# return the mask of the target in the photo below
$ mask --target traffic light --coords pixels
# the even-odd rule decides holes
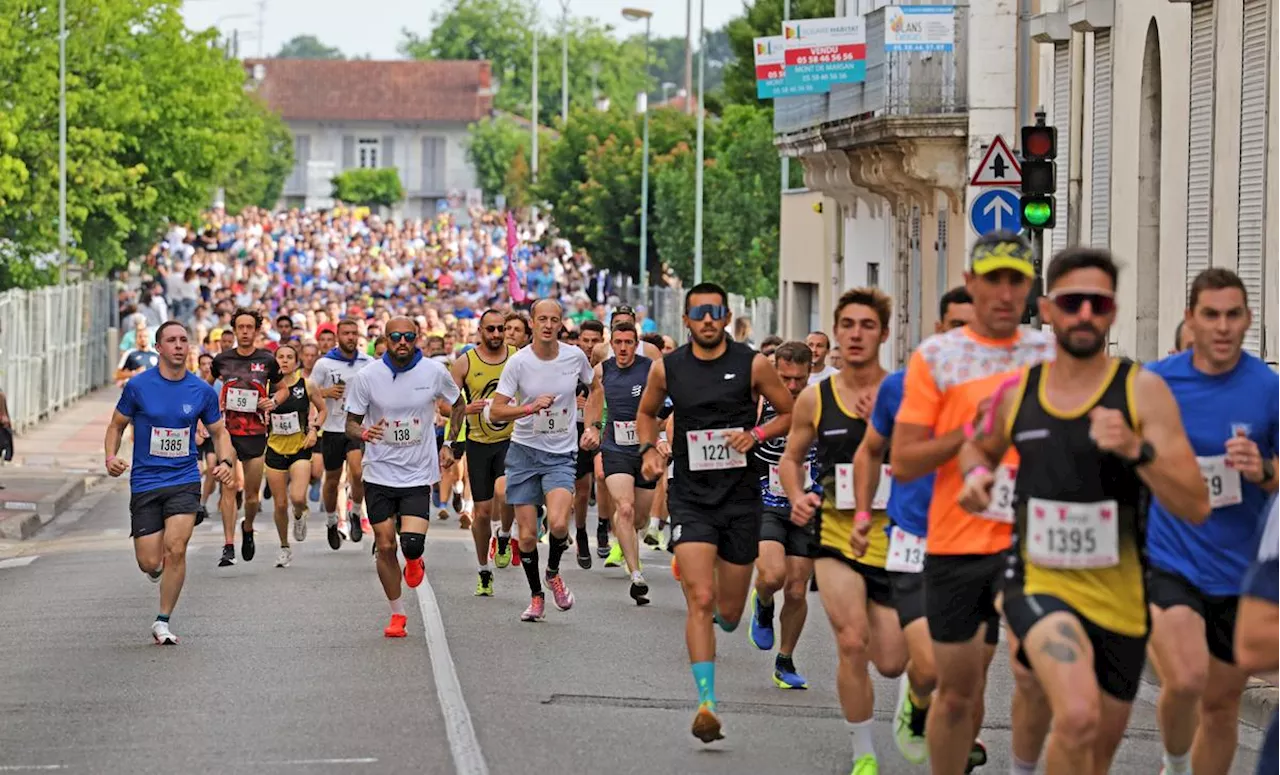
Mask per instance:
[[[1037,125],[1021,127],[1021,148],[1023,160],[1021,165],[1022,181],[1020,203],[1021,226],[1025,229],[1038,230],[1053,229],[1056,224],[1056,174],[1057,136],[1055,127],[1044,125],[1044,113],[1037,113]]]

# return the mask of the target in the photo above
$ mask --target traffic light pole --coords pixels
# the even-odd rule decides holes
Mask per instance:
[[[1040,229],[1030,231],[1034,257],[1034,265],[1036,272],[1036,276],[1033,280],[1033,289],[1029,297],[1031,326],[1039,330],[1043,323],[1039,314],[1038,299],[1044,292],[1043,283],[1044,255],[1044,231]]]

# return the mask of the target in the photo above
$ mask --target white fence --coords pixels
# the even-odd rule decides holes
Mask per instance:
[[[660,332],[673,336],[679,345],[686,339],[683,317],[685,288],[650,287],[647,295],[642,293],[640,288],[628,279],[614,290],[627,304],[647,306],[649,316],[656,324]],[[747,317],[751,320],[754,340],[758,343],[767,336],[777,331],[776,306],[773,299],[764,298],[748,300],[738,294],[729,294],[729,305],[735,318]]]
[[[5,394],[14,430],[20,433],[35,423],[110,380],[108,349],[109,330],[116,325],[117,311],[109,282],[104,279],[28,291],[12,290],[0,294],[0,388]]]

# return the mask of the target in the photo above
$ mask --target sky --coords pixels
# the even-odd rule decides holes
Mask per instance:
[[[348,56],[370,55],[374,59],[399,59],[396,48],[401,38],[400,30],[406,27],[423,35],[429,30],[433,13],[449,4],[447,0],[361,0],[355,4],[348,0],[185,0],[183,12],[189,26],[196,28],[216,26],[229,35],[234,28],[239,30],[242,56],[271,55],[279,51],[283,43],[298,35],[314,35],[324,44],[336,47]],[[589,15],[616,26],[621,34],[642,30],[641,23],[626,22],[621,16],[621,9],[630,6],[653,11],[652,30],[654,37],[684,36],[686,32],[686,0],[569,0],[571,16]],[[742,12],[743,0],[705,0],[706,27],[714,30]],[[551,17],[561,14],[561,0],[537,0],[544,16]],[[265,26],[264,41],[257,41],[260,14]],[[698,7],[695,0],[693,24],[697,24]]]

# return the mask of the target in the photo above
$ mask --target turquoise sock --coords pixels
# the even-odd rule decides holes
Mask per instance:
[[[698,691],[699,703],[711,703],[714,708],[716,702],[715,695],[715,663],[711,661],[694,663],[691,666],[692,672]]]

